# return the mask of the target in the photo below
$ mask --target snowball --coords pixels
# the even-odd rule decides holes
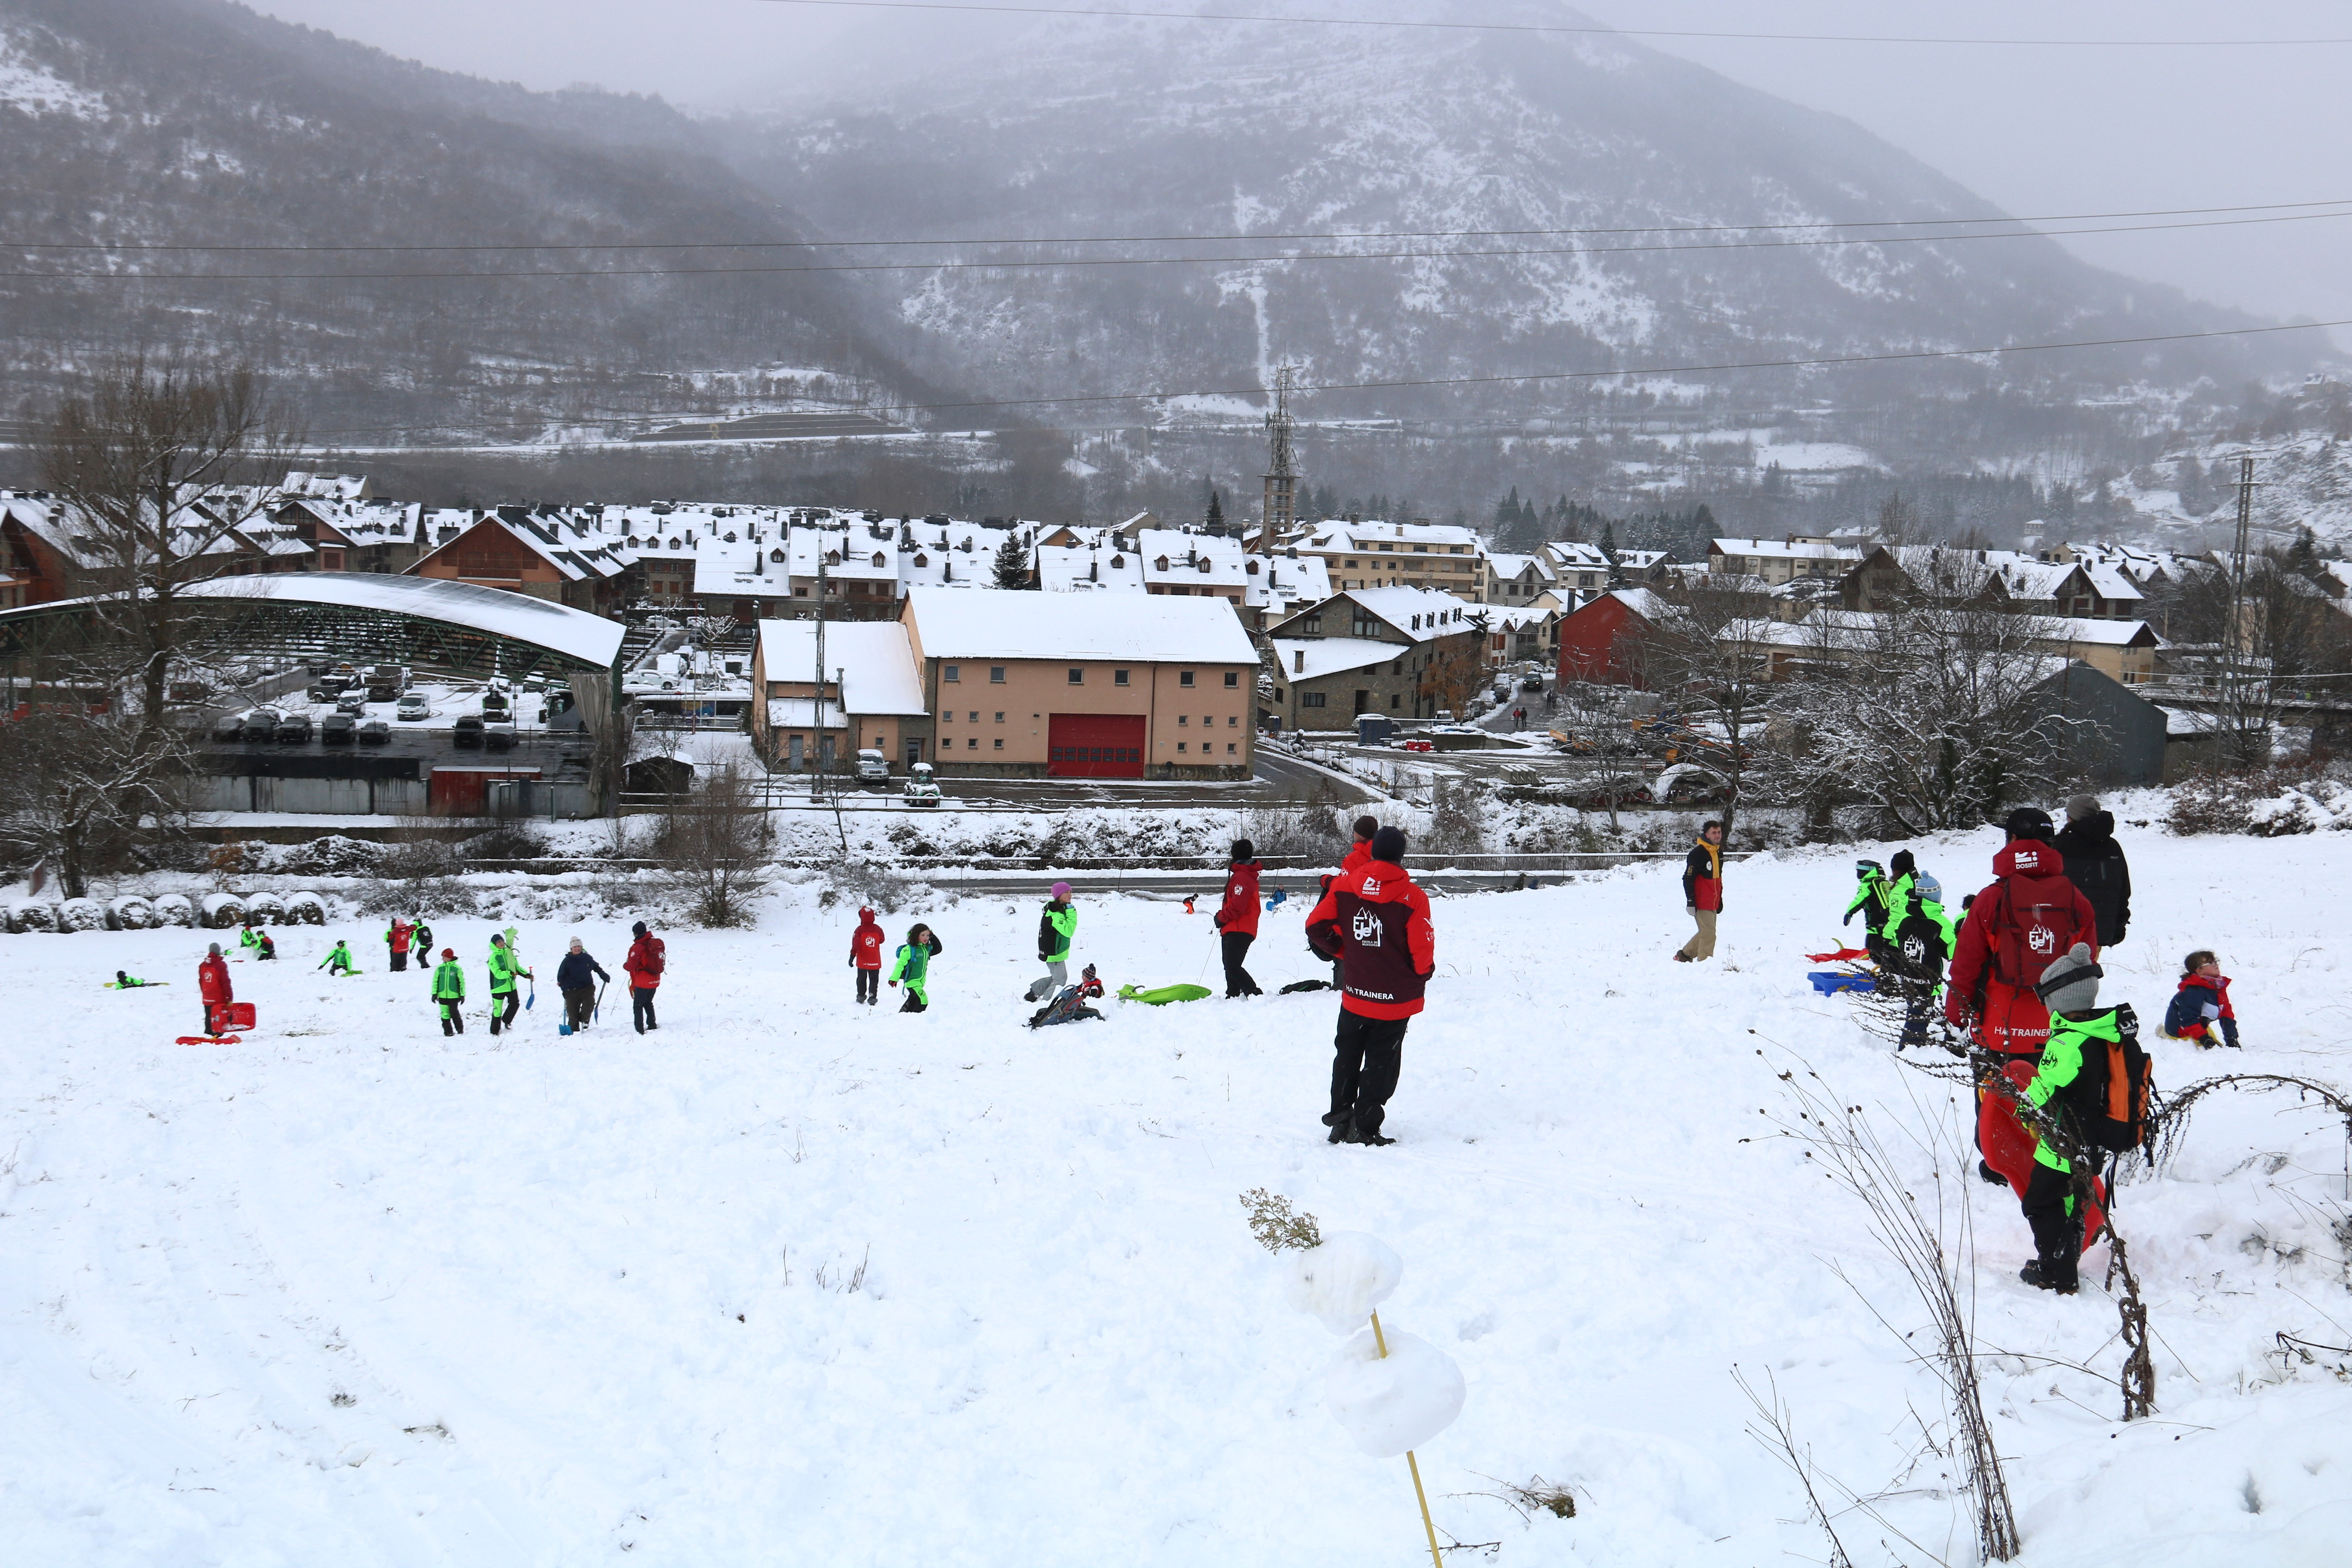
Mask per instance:
[[[1338,1232],[1328,1235],[1320,1246],[1297,1254],[1286,1297],[1293,1308],[1318,1316],[1333,1333],[1347,1334],[1365,1324],[1371,1311],[1392,1293],[1401,1280],[1402,1266],[1400,1257],[1381,1240],[1366,1233]]]
[[[1362,1452],[1377,1458],[1392,1458],[1421,1446],[1453,1424],[1461,1411],[1466,1393],[1463,1374],[1451,1357],[1414,1334],[1386,1331],[1387,1357],[1381,1358],[1375,1336],[1369,1328],[1345,1342],[1327,1373],[1327,1406]]]

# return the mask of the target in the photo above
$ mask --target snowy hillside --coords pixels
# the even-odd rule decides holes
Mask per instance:
[[[2159,332],[2221,322],[2223,313],[2084,265],[2045,238],[1912,242],[1920,230],[1830,231],[1810,226],[1864,220],[1979,218],[1997,208],[1851,122],[1777,100],[1630,40],[1507,33],[1062,20],[1003,48],[821,110],[794,77],[785,111],[734,129],[737,165],[831,233],[846,237],[1257,235],[1234,244],[960,247],[955,258],[1019,261],[1027,271],[896,271],[874,276],[940,362],[971,365],[996,395],[1061,394],[1075,365],[1090,373],[1082,390],[1251,388],[1286,357],[1314,381],[1402,380]],[[1554,411],[1575,389],[1511,387],[1457,396],[1406,390],[1317,402],[1319,416],[1503,406],[1522,419]],[[1385,10],[1423,19],[1590,24],[1551,0],[1407,3]],[[2162,355],[2058,366],[2059,378],[2242,374],[2252,360]],[[1062,259],[1176,255],[1234,258],[1218,265],[1054,267]],[[1744,395],[1785,399],[1796,385],[1780,374],[1758,379]],[[1335,249],[1386,258],[1318,263],[1283,258]],[[1314,237],[1349,232],[1423,237],[1325,242]],[[1900,384],[1941,384],[1945,377],[1914,365]],[[1664,244],[1713,247],[1670,256],[1643,247]]]
[[[1801,1058],[1896,1140],[1945,1097],[1805,985],[1803,952],[1833,939],[1853,877],[1847,851],[1736,867],[1719,963],[1667,963],[1685,929],[1670,868],[1622,872],[1559,890],[1437,900],[1438,966],[1381,1150],[1327,1145],[1320,1126],[1333,1008],[1327,993],[1149,1009],[1031,1035],[1016,994],[1033,972],[1034,907],[977,900],[920,910],[945,941],[928,1016],[852,1009],[845,911],[788,894],[746,935],[673,931],[657,1034],[631,1035],[615,992],[591,1036],[559,1039],[551,984],[510,1040],[439,1037],[420,973],[386,974],[374,930],[350,929],[368,973],[331,982],[312,970],[337,930],[285,929],[282,963],[234,969],[264,1024],[236,1046],[173,1046],[197,1019],[194,932],[4,937],[17,1022],[0,1074],[0,1526],[28,1564],[727,1563],[1408,1564],[1424,1551],[1404,1465],[1360,1457],[1319,1405],[1332,1337],[1283,1305],[1282,1267],[1252,1244],[1236,1194],[1270,1186],[1334,1227],[1376,1232],[1406,1260],[1382,1321],[1446,1350],[1469,1379],[1464,1415],[1419,1455],[1438,1524],[1481,1563],[1748,1565],[1823,1554],[1790,1476],[1751,1442],[1733,1370],[1773,1378],[1817,1464],[1891,1521],[1840,1518],[1858,1562],[1972,1560],[1948,1462],[1921,1447],[1941,1426],[1938,1388],[1901,1336],[1922,1320],[1853,1206],[1771,1127],[1789,1110],[1775,1076]],[[2159,1418],[2117,1425],[2116,1314],[2093,1249],[2080,1298],[2042,1296],[2014,1279],[2031,1246],[2012,1200],[1969,1179],[1978,1332],[2030,1564],[2336,1563],[2352,1521],[2352,1353],[2282,1358],[2275,1334],[2349,1346],[2343,1129],[2289,1100],[2220,1098],[2200,1108],[2172,1173],[2125,1187],[2117,1211],[2149,1293]],[[2130,829],[2137,914],[2106,990],[2152,1020],[2189,946],[2216,945],[2234,974],[2249,1050],[2225,1064],[2352,1082],[2331,903],[2352,854],[2337,838],[2177,841]],[[1167,903],[1085,900],[1076,949],[1115,984],[1214,979],[1208,921]],[[1297,898],[1267,917],[1255,969],[1268,988],[1308,973]],[[616,973],[624,926],[527,925],[521,951],[543,981],[573,931]],[[1538,1474],[1577,1489],[1578,1518],[1523,1521],[1485,1494]],[[1976,885],[1995,846],[1986,833],[1918,849],[1949,889]],[[2156,1041],[2158,1081],[2176,1088],[2218,1064]],[[486,924],[445,922],[478,990]],[[118,967],[172,987],[101,991]]]

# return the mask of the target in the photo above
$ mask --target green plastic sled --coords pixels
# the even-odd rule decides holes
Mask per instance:
[[[1170,1003],[1197,1000],[1208,997],[1213,994],[1209,988],[1198,984],[1180,984],[1150,990],[1142,990],[1132,984],[1122,986],[1116,994],[1122,1000],[1141,1002],[1153,1005],[1163,1005]]]

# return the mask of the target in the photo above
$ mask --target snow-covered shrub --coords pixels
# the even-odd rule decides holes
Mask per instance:
[[[153,905],[147,900],[136,895],[123,895],[111,900],[107,908],[109,930],[141,930],[152,928],[159,923]]]
[[[66,900],[58,908],[58,931],[101,931],[107,928],[106,910],[96,900],[84,897]]]
[[[271,868],[282,874],[306,876],[366,875],[377,870],[387,855],[386,846],[338,835],[331,835],[302,844],[285,847],[270,855]]]
[[[318,893],[311,891],[299,891],[285,898],[282,924],[323,925],[326,920],[324,901]]]
[[[265,890],[244,895],[245,922],[248,924],[286,924],[285,903],[277,894]]]
[[[2242,834],[2262,837],[2293,836],[2318,831],[2352,828],[2352,782],[2334,776],[2324,768],[2308,764],[2297,767],[2233,771],[2216,769],[2193,774],[2174,787],[2165,826],[2174,834]]]
[[[56,931],[58,928],[58,914],[55,906],[46,901],[33,899],[12,900],[7,910],[7,927],[10,931],[18,933]]]
[[[162,895],[153,900],[152,909],[158,926],[192,927],[197,921],[194,904],[184,895],[173,893]]]
[[[233,893],[215,892],[204,896],[201,901],[202,925],[211,929],[229,929],[244,924],[245,908],[243,900]]]

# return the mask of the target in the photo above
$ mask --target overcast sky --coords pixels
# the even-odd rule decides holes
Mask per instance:
[[[1643,41],[1800,103],[1846,116],[1972,187],[2002,210],[2030,215],[2352,198],[2343,151],[2352,141],[2352,45],[2231,48],[2020,47],[1648,38]],[[693,110],[767,105],[814,90],[843,50],[878,58],[946,34],[1034,26],[1018,17],[885,14],[754,0],[251,0],[257,8],[440,66],[551,89],[576,82],[656,93]],[[2166,0],[1974,1],[1967,5],[1874,0],[1590,0],[1582,8],[1612,25],[1633,27],[2019,37],[2179,39],[2352,37],[2352,8],[2338,0]],[[2352,318],[2352,218],[2231,228],[2074,237],[2066,241],[2090,260],[2274,317]],[[1362,0],[1222,0],[1201,8],[1244,13],[1378,14]],[[1033,4],[1116,5],[1120,0],[1033,0]],[[1144,9],[1182,9],[1169,0],[1135,0]]]

